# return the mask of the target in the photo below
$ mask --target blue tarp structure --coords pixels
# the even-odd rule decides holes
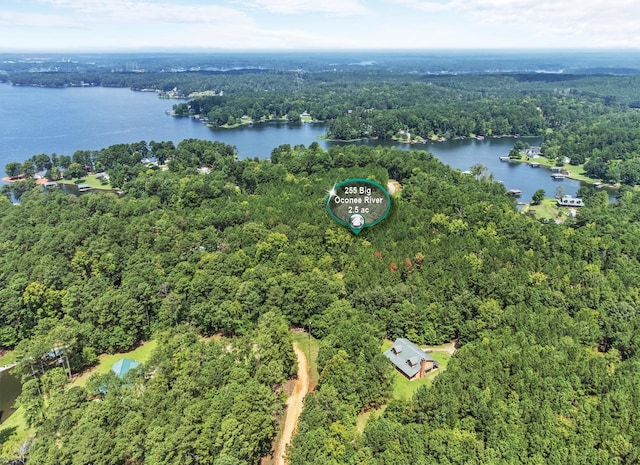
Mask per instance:
[[[131,369],[135,368],[141,364],[136,361],[131,359],[123,358],[112,365],[111,369],[119,378],[123,378]]]

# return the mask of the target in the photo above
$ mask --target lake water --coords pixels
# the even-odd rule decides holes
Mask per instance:
[[[236,146],[240,158],[251,157],[268,158],[273,148],[283,144],[307,146],[314,142],[326,149],[338,143],[318,139],[326,133],[324,124],[309,124],[291,125],[283,123],[258,124],[231,130],[207,128],[204,124],[189,118],[175,118],[165,114],[177,100],[161,99],[154,93],[132,91],[128,89],[95,87],[55,89],[11,86],[3,84],[0,88],[0,170],[4,173],[4,166],[11,161],[22,161],[39,153],[72,155],[76,150],[97,150],[114,144],[144,141],[172,141],[176,143],[184,139],[193,138],[219,141]],[[523,201],[528,201],[537,189],[543,188],[547,196],[553,196],[558,186],[562,186],[566,194],[574,195],[581,184],[572,180],[554,181],[546,169],[533,169],[525,165],[501,162],[499,157],[508,153],[514,143],[514,138],[478,140],[473,139],[412,145],[381,141],[365,141],[360,143],[369,145],[382,144],[430,151],[443,162],[455,168],[466,170],[477,163],[486,166],[496,180],[502,180],[508,189],[521,189]],[[531,145],[539,144],[540,140],[535,138],[528,141]]]
[[[54,89],[31,87],[19,87],[0,84],[0,169],[12,161],[22,161],[39,153],[72,155],[76,150],[96,150],[120,143],[130,143],[144,141],[172,141],[176,143],[184,139],[195,138],[221,141],[236,146],[241,157],[269,157],[272,149],[283,143],[308,145],[325,132],[323,125],[308,124],[292,126],[283,123],[241,128],[233,130],[211,130],[202,123],[189,118],[175,118],[166,114],[178,101],[170,99],[160,99],[154,92],[135,92],[128,89],[95,87]]]
[[[9,371],[0,372],[0,423],[6,420],[14,411],[14,403],[21,390],[20,380]]]

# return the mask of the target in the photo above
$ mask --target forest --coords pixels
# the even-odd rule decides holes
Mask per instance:
[[[640,272],[638,192],[627,190],[612,205],[604,192],[583,188],[586,204],[572,222],[544,224],[519,212],[501,184],[449,169],[426,152],[350,146],[322,150],[319,146],[276,146],[269,160],[236,159],[233,148],[209,141],[186,140],[176,144],[124,144],[103,149],[94,158],[118,169],[131,163],[121,185],[126,194],[91,193],[78,196],[33,185],[25,186],[19,205],[0,201],[0,257],[1,346],[13,348],[22,362],[23,392],[17,401],[36,435],[27,458],[37,464],[257,464],[268,452],[278,428],[273,417],[283,410],[282,383],[296,372],[289,327],[310,327],[319,344],[317,385],[305,400],[305,407],[289,455],[291,464],[636,463],[638,459],[640,397],[638,287]],[[437,344],[458,338],[460,349],[431,387],[421,388],[409,402],[391,398],[391,368],[379,349],[383,338],[407,337],[420,344]],[[324,208],[325,195],[337,179],[369,178],[385,186],[390,178],[403,185],[386,220],[356,236],[331,220]],[[125,351],[152,337],[161,341],[151,359],[126,379],[96,375],[83,387],[68,387],[66,370],[45,360],[50,347],[63,347],[72,373],[94,364],[98,353]],[[167,170],[132,162],[143,147],[166,154]],[[370,420],[362,432],[356,429],[357,414],[382,407],[384,412]],[[8,438],[3,449],[8,456],[17,445]],[[197,171],[200,166],[212,167],[209,175]]]
[[[215,127],[238,123],[244,115],[257,122],[277,118],[297,122],[303,112],[328,123],[328,137],[342,140],[407,138],[448,139],[477,136],[542,135],[544,156],[556,163],[580,165],[589,177],[621,186],[612,204],[606,192],[583,186],[579,193],[586,206],[562,224],[541,222],[517,209],[516,200],[491,178],[452,170],[424,151],[345,145],[323,150],[319,145],[274,147],[269,159],[239,159],[234,147],[218,142],[195,140],[124,143],[70,155],[40,154],[4,167],[14,182],[3,186],[0,201],[0,347],[15,354],[23,388],[17,402],[32,437],[28,443],[0,425],[0,463],[140,465],[173,464],[256,465],[271,453],[285,407],[285,386],[297,372],[291,329],[306,330],[317,343],[318,384],[306,397],[296,436],[287,453],[290,465],[495,464],[632,464],[640,462],[640,191],[639,76],[633,75],[506,73],[433,74],[380,68],[355,70],[342,62],[334,72],[316,64],[304,70],[251,68],[240,62],[234,72],[214,70],[134,72],[107,66],[31,73],[25,63],[0,76],[15,85],[98,85],[212,94],[177,101],[176,116],[200,115]],[[385,221],[356,235],[333,221],[325,210],[326,195],[335,183],[348,178],[366,178],[385,186],[390,179],[402,186]],[[382,342],[400,337],[425,346],[457,341],[458,351],[430,386],[421,386],[409,401],[393,397],[394,370],[382,353]],[[149,360],[123,377],[95,373],[81,386],[68,379],[97,364],[100,355],[125,352],[153,339],[158,343]],[[73,194],[36,184],[31,175],[42,170],[50,180],[107,171],[113,191]]]

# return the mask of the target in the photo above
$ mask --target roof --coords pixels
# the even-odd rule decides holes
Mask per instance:
[[[391,348],[383,353],[405,376],[411,378],[417,374],[420,370],[420,362],[424,360],[433,362],[435,367],[439,367],[439,363],[431,357],[425,352],[409,340],[404,338],[396,339]]]
[[[570,195],[566,195],[559,199],[558,198],[557,204],[560,206],[574,206],[578,207],[584,205],[583,200],[582,198],[574,198]]]
[[[136,361],[131,359],[123,358],[113,364],[111,369],[118,377],[123,378],[131,369],[135,368],[141,364]]]

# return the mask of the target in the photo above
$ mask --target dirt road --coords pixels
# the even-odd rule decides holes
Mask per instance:
[[[452,340],[450,343],[435,347],[431,346],[422,348],[428,353],[431,352],[438,352],[447,353],[452,356],[457,349],[457,340]]]
[[[303,351],[295,344],[293,347],[297,357],[298,367],[297,378],[294,389],[292,393],[287,400],[286,415],[282,433],[280,440],[275,452],[275,456],[274,465],[286,465],[285,457],[286,447],[291,441],[297,426],[298,420],[303,408],[303,400],[308,391],[309,383],[307,360]]]

